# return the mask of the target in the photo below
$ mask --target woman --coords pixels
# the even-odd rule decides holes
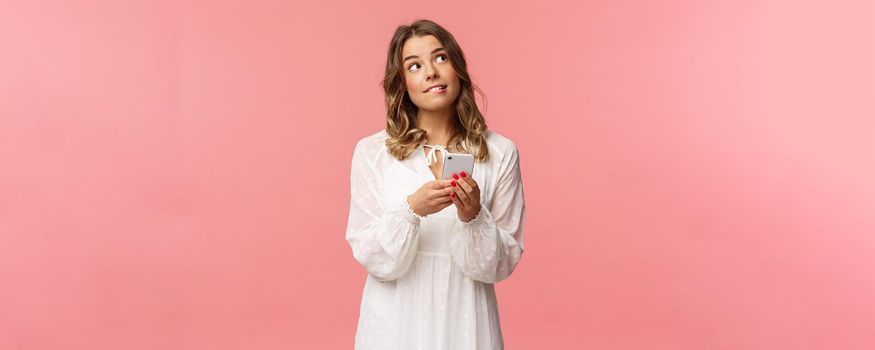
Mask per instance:
[[[523,224],[525,207],[517,147],[514,142],[488,129],[474,99],[474,90],[463,54],[452,34],[430,20],[418,20],[396,30],[389,47],[383,86],[388,114],[386,128],[358,141],[352,157],[350,211],[346,237],[355,258],[369,272],[363,292],[355,344],[355,349],[503,349],[503,342],[493,284],[508,277],[519,263],[523,250]],[[471,153],[476,159],[473,174],[459,173],[443,181],[442,166],[445,152]]]

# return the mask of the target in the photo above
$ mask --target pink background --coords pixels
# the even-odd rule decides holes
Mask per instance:
[[[471,73],[488,96],[487,123],[519,145],[528,207],[526,254],[513,277],[497,286],[507,349],[875,349],[875,4],[871,1],[545,1],[415,2],[290,4],[286,1],[3,1],[0,23],[0,349],[351,349],[365,271],[356,264],[344,239],[349,197],[349,166],[355,141],[384,127],[381,79],[388,41],[396,26],[425,16],[453,31],[468,57]]]

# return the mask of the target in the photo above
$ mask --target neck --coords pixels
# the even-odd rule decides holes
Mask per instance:
[[[435,144],[446,145],[453,133],[452,123],[455,113],[451,108],[439,111],[428,111],[420,109],[417,113],[417,127],[425,131],[426,133],[427,144]]]

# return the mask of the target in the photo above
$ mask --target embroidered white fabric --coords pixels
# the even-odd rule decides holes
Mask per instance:
[[[512,141],[488,129],[485,135],[490,156],[488,160],[476,163],[472,176],[481,189],[481,208],[476,217],[468,222],[461,222],[453,205],[423,217],[414,213],[405,199],[426,182],[435,180],[428,166],[431,155],[440,150],[436,145],[427,153],[424,145],[406,159],[400,161],[388,154],[385,144],[387,133],[382,130],[358,141],[352,156],[350,209],[346,237],[354,258],[368,274],[363,290],[354,349],[412,349],[435,350],[464,349],[503,349],[503,344],[494,285],[510,276],[520,261],[524,248],[524,226],[525,208],[518,149]]]
[[[406,196],[405,198],[402,202],[402,208],[407,215],[407,218],[412,221],[418,222],[425,218],[428,215],[420,215],[416,214],[410,206]]]

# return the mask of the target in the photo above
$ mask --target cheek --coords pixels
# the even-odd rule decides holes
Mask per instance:
[[[458,88],[459,86],[460,81],[456,72],[454,69],[450,68],[444,74],[448,81]]]
[[[458,76],[455,70],[451,67],[444,72],[444,76],[448,77],[453,84],[454,82],[454,85],[458,85],[459,81]]]
[[[417,86],[415,77],[409,76],[405,76],[405,82],[406,86],[409,91],[416,91],[416,86]]]

